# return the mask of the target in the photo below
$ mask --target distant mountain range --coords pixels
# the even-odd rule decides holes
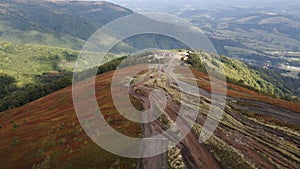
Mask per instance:
[[[289,76],[294,78],[298,78],[297,71],[291,69],[287,69],[288,65],[296,67],[300,67],[300,22],[300,18],[296,15],[285,14],[271,7],[265,8],[237,7],[233,8],[206,10],[188,10],[181,13],[179,15],[189,20],[196,25],[201,28],[213,43],[219,54],[225,55],[231,57],[236,58],[252,65],[262,67],[269,69],[280,69],[284,75]]]
[[[5,0],[0,2],[0,40],[8,41],[16,43],[27,43],[40,44],[80,50],[85,42],[87,40],[99,29],[104,25],[118,18],[132,14],[133,14],[133,11],[123,7],[104,1],[54,1],[48,0],[44,1],[36,0],[25,1],[19,0]],[[153,48],[173,49],[183,47],[172,39],[159,35],[155,35],[144,35],[131,37],[124,42],[126,43],[121,43],[114,48],[113,52],[120,52],[124,53],[133,52],[140,49]],[[161,39],[167,39],[167,41],[161,41]]]
[[[166,0],[110,0],[110,2],[116,3],[133,10],[137,12],[165,12],[170,13],[177,14],[184,11],[191,10],[195,10],[204,9],[208,10],[217,9],[223,9],[231,7],[242,7],[261,8],[259,9],[266,8],[271,8],[286,14],[290,14],[299,15],[299,10],[300,5],[299,1],[291,0],[266,0],[262,1],[258,0],[252,0],[248,1],[240,0],[232,0],[228,1],[220,0]]]
[[[20,43],[35,43],[69,48],[80,49],[85,40],[86,40],[98,29],[105,24],[113,20],[133,13],[132,11],[117,5],[106,2],[89,2],[69,1],[31,0],[27,1],[19,0],[4,0],[0,2],[0,39]]]

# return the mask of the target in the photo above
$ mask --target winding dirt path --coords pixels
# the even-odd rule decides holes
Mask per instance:
[[[185,164],[187,168],[192,169],[199,169],[203,168],[216,169],[221,168],[217,162],[208,150],[204,144],[199,144],[198,137],[194,132],[190,131],[182,141],[176,146],[181,149],[181,153]],[[142,80],[135,85],[131,87],[129,92],[132,96],[142,100],[144,107],[149,108],[151,107],[149,99],[150,92],[157,88],[145,87],[145,81],[157,78],[159,78],[164,75],[167,77],[166,73],[161,70],[155,73],[155,77],[147,75],[142,78]],[[166,97],[167,99],[167,105],[165,110],[165,114],[173,121],[177,121],[178,126],[180,126],[183,130],[187,131],[191,128],[186,120],[176,114],[181,106],[174,102],[172,96],[168,93]],[[153,169],[168,168],[167,158],[165,160],[166,154],[162,154],[154,157],[145,158],[139,160],[137,168],[149,169]],[[143,135],[145,139],[146,138],[155,136],[161,133],[165,130],[164,125],[161,121],[156,120],[146,124],[142,124]],[[134,89],[138,89],[143,91],[143,95],[137,94]],[[161,103],[160,98],[155,98],[157,103]],[[166,137],[172,140],[172,136],[167,134]],[[148,72],[148,74],[152,74],[155,72]],[[168,85],[172,82],[168,81]],[[151,113],[148,115],[151,116]]]

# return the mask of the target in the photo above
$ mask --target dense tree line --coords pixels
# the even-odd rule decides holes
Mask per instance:
[[[276,84],[276,86],[286,92],[284,96],[281,96],[285,99],[290,100],[295,100],[293,96],[294,95],[298,97],[300,97],[300,89],[299,91],[300,83],[300,79],[293,78],[291,77],[287,77],[280,74],[283,73],[283,70],[276,69],[266,70],[261,70],[260,68],[256,68],[254,67],[252,68],[258,70],[263,78],[270,82],[274,84]]]
[[[4,97],[10,93],[16,90],[17,88],[15,84],[14,84],[16,80],[12,77],[8,75],[1,73],[0,76],[0,99]]]
[[[26,104],[40,98],[53,92],[68,86],[71,85],[71,77],[73,76],[67,75],[66,75],[51,83],[38,85],[37,84],[33,85],[28,85],[25,87],[20,88],[7,96],[0,100],[0,111],[4,111],[8,109],[15,108]]]

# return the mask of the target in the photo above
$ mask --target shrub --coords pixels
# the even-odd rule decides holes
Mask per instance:
[[[111,125],[113,121],[113,119],[112,118],[108,118],[107,121],[108,124]]]
[[[14,122],[13,129],[16,129],[20,127],[20,126],[15,123]]]
[[[64,138],[62,138],[58,140],[59,145],[60,144],[62,144],[66,143],[67,140]]]
[[[20,144],[20,139],[19,141],[18,137],[14,137],[12,141],[12,145],[15,145]]]

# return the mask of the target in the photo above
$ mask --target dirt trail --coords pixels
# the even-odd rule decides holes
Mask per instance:
[[[182,157],[187,168],[192,169],[200,169],[202,168],[217,169],[221,167],[219,165],[210,153],[204,144],[199,144],[197,135],[191,131],[186,136],[180,143],[176,146],[181,149]],[[158,72],[147,72],[152,76],[147,75],[143,76],[142,80],[132,87],[130,89],[129,93],[133,96],[143,101],[144,107],[149,108],[151,107],[149,100],[149,96],[152,90],[157,89],[157,86],[150,87],[145,85],[145,82],[150,81],[154,79],[159,80],[157,79],[163,76],[168,77],[165,73],[161,68]],[[173,96],[167,93],[167,105],[165,109],[165,113],[170,119],[174,121],[176,120],[181,128],[184,128],[181,130],[188,130],[190,127],[186,120],[176,114],[179,110],[180,105],[179,105],[173,101]],[[154,157],[145,158],[139,160],[137,168],[149,169],[168,168],[168,163],[166,158],[165,160],[166,154],[162,154]],[[163,123],[158,120],[152,122],[147,124],[142,124],[143,134],[144,138],[152,137],[161,133],[165,130]],[[137,94],[134,89],[138,89],[143,91],[143,95]],[[160,98],[155,98],[157,103],[161,103]],[[171,140],[173,136],[169,135],[165,136]],[[167,84],[171,84],[168,78]],[[151,116],[152,112],[148,115]],[[148,118],[151,119],[151,117]]]

